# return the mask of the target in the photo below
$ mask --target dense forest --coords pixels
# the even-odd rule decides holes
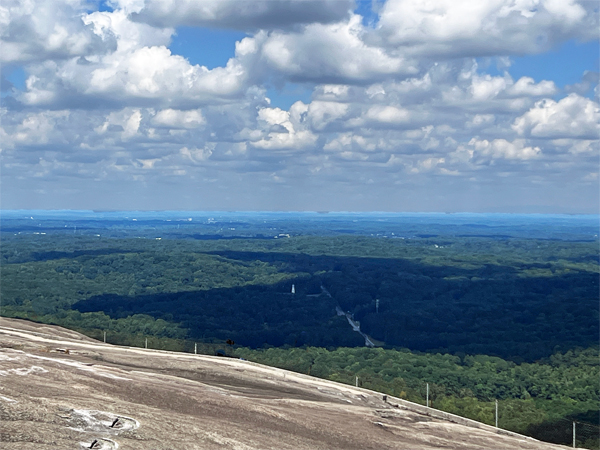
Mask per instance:
[[[571,444],[572,422],[577,421],[579,432],[578,444],[591,448],[598,448],[598,400],[600,393],[598,382],[598,352],[594,349],[569,351],[532,364],[528,363],[518,364],[495,357],[481,355],[460,357],[447,354],[416,353],[405,350],[394,350],[359,348],[340,348],[333,350],[309,347],[305,349],[287,349],[273,348],[265,350],[237,349],[235,355],[266,364],[354,385],[357,376],[360,386],[419,403],[426,404],[426,387],[429,383],[430,406],[492,425],[495,423],[495,400],[499,401],[499,427],[526,434],[549,442]]]
[[[599,397],[598,333],[599,263],[597,217],[538,216],[532,217],[429,215],[398,216],[229,214],[188,218],[181,213],[166,217],[138,215],[139,219],[109,214],[47,215],[37,219],[18,212],[1,219],[1,315],[62,325],[98,338],[106,331],[110,343],[137,345],[147,337],[154,347],[189,351],[195,342],[207,353],[223,347],[228,354],[352,384],[358,376],[363,386],[422,403],[425,383],[429,383],[434,407],[490,423],[493,401],[501,401],[501,426],[555,442],[569,443],[570,434],[557,431],[576,420],[589,430],[580,443],[596,449]],[[227,339],[235,341],[235,349],[224,346]]]

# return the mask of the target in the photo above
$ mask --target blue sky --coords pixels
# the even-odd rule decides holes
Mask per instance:
[[[563,43],[550,51],[539,54],[514,57],[509,72],[513,78],[519,78],[523,76],[530,76],[537,81],[550,78],[560,88],[580,82],[582,75],[585,71],[598,72],[600,52],[599,41],[583,42],[571,40]],[[592,96],[591,90],[585,94]]]
[[[167,0],[114,0],[97,4],[35,0],[35,8],[28,9],[15,0],[2,7],[10,24],[2,34],[1,208],[251,210],[439,211],[542,213],[598,213],[599,54],[597,2],[580,0],[562,2],[498,0],[477,4],[464,0],[436,0],[429,9],[416,0],[360,1],[294,0],[290,1],[182,0],[175,10]]]
[[[248,35],[245,32],[233,30],[208,28],[204,27],[182,26],[177,28],[169,46],[172,52],[186,57],[191,64],[198,64],[203,65],[210,69],[221,66],[226,66],[228,59],[235,57],[235,43]]]

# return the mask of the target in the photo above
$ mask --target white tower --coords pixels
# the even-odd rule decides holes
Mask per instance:
[[[295,286],[296,285],[292,284],[291,291],[292,294],[295,294]]]

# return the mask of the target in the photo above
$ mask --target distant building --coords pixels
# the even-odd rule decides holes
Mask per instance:
[[[292,294],[295,294],[295,286],[296,285],[292,284],[291,291]]]

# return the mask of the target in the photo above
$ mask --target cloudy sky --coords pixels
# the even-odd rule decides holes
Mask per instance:
[[[599,2],[580,0],[334,0],[111,0],[107,2],[76,0],[3,0],[0,7],[1,68],[1,209],[297,210],[598,213],[599,202]]]

